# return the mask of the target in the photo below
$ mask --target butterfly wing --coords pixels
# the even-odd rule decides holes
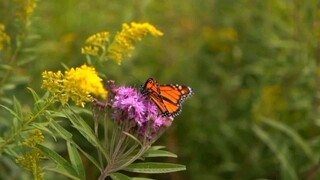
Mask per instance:
[[[160,95],[165,99],[172,102],[173,103],[177,104],[181,104],[186,98],[190,97],[193,93],[190,87],[186,86],[184,86],[176,84],[171,84],[169,85],[160,85]]]
[[[161,96],[155,93],[153,93],[149,95],[150,99],[155,103],[163,115],[164,114],[169,114],[169,112],[167,106]]]
[[[147,95],[155,93],[158,94],[160,94],[160,86],[157,82],[157,81],[152,78],[149,78],[146,82],[144,86],[143,86],[141,91],[143,95],[144,94],[148,94]]]
[[[184,100],[189,97],[193,94],[191,88],[187,86],[177,85],[179,84],[159,85],[153,78],[149,78],[142,89],[142,93],[145,94],[149,95],[150,99],[155,103],[161,112],[164,116],[170,116],[174,117],[178,115],[181,111],[181,105]]]

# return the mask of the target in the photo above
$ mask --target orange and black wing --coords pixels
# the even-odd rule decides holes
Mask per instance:
[[[190,87],[176,84],[172,84],[168,85],[160,85],[160,96],[162,97],[164,105],[167,107],[167,112],[164,112],[164,115],[171,116],[175,117],[175,116],[179,115],[182,109],[182,104],[184,100],[192,95],[192,91]]]
[[[157,81],[152,78],[149,78],[146,82],[142,88],[142,94],[151,94],[153,93],[160,94],[160,86],[157,82]]]
[[[160,85],[160,95],[165,99],[172,102],[173,103],[177,104],[181,104],[186,98],[190,97],[193,93],[190,87],[186,86],[184,86],[176,84],[171,84],[169,85]]]
[[[142,93],[147,94],[156,105],[164,116],[170,116],[174,117],[178,115],[181,111],[181,105],[184,100],[192,95],[192,91],[190,87],[175,84],[163,85],[159,85],[153,78],[149,78],[145,84],[142,90]]]

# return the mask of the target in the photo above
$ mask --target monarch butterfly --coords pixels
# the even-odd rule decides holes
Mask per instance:
[[[161,112],[163,116],[167,116],[176,117],[181,111],[182,106],[181,105],[184,101],[186,98],[190,97],[193,93],[191,87],[175,84],[160,85],[155,79],[151,78],[149,78],[144,85],[141,90],[142,94],[148,95],[150,98],[157,106]]]

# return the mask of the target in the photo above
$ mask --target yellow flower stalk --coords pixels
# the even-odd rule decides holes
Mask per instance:
[[[88,44],[81,49],[82,54],[89,54],[94,56],[98,56],[102,49],[102,53],[105,52],[106,46],[108,46],[109,41],[110,37],[110,33],[108,32],[99,32],[101,33],[97,33],[89,37],[86,41],[86,44]]]
[[[31,133],[30,137],[23,142],[24,143],[22,144],[31,149],[30,151],[17,158],[16,161],[20,166],[31,172],[36,180],[42,180],[44,179],[43,174],[43,168],[40,164],[41,160],[45,158],[44,157],[40,150],[35,147],[36,145],[41,143],[44,142],[44,137],[42,134],[41,130],[37,129],[32,132]]]
[[[109,48],[109,52],[111,56],[112,57],[116,60],[118,64],[122,64],[121,63],[124,57],[129,57],[132,55],[131,52],[135,47],[135,42],[143,40],[142,39],[142,37],[147,36],[145,35],[150,34],[157,37],[158,36],[162,36],[163,34],[162,32],[157,29],[152,25],[148,23],[137,23],[133,22],[129,25],[125,23],[122,26],[122,31],[117,33],[114,39]]]
[[[5,45],[5,44],[9,44],[10,43],[10,39],[9,35],[4,32],[5,30],[5,25],[4,25],[0,23],[0,51],[3,50],[3,49]]]
[[[97,56],[101,59],[104,59],[105,57],[113,59],[120,65],[122,61],[125,57],[130,57],[133,49],[135,48],[135,43],[142,40],[142,38],[148,34],[155,36],[161,36],[164,34],[152,25],[148,23],[137,23],[133,22],[129,24],[124,23],[122,26],[122,30],[115,35],[113,41],[110,41],[110,36],[109,32],[103,32],[97,33],[89,37],[86,41],[86,45],[81,50],[82,54],[87,54]]]
[[[23,144],[29,147],[33,147],[37,144],[39,144],[43,142],[44,142],[44,137],[41,130],[37,129],[31,132],[31,136],[23,142]]]
[[[94,67],[91,67],[83,64],[80,68],[72,68],[64,73],[60,71],[56,72],[57,73],[50,71],[46,71],[42,73],[43,81],[42,88],[46,88],[50,92],[56,96],[59,101],[63,104],[67,103],[69,99],[73,100],[77,105],[84,106],[86,102],[92,102],[93,98],[91,94],[105,98],[107,97],[107,91],[103,88],[102,80],[97,74]]]
[[[17,16],[21,18],[21,19],[25,19],[26,20],[30,18],[33,13],[35,8],[36,8],[37,4],[37,0],[15,0],[17,4],[21,5],[20,6],[20,8],[17,12]]]

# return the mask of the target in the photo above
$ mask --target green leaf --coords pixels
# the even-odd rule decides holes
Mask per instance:
[[[151,150],[155,150],[164,149],[165,147],[166,146],[162,146],[158,145],[159,146],[151,146],[150,148]]]
[[[30,57],[24,58],[20,58],[18,62],[17,60],[17,65],[20,66],[22,66],[36,60],[36,58],[32,56]]]
[[[65,172],[63,173],[66,173],[70,175],[70,177],[78,177],[78,175],[76,171],[72,166],[70,163],[57,153],[49,148],[46,147],[42,145],[38,144],[35,146],[40,150],[41,150],[44,155],[52,160],[56,163],[57,163],[59,167],[61,167]]]
[[[132,178],[121,173],[113,173],[109,176],[114,180],[132,180]]]
[[[36,123],[32,123],[32,126],[45,132],[51,135],[52,136],[54,136],[54,132],[52,132],[52,130],[48,128],[49,123],[47,122],[40,122],[42,123],[38,122]]]
[[[121,173],[113,173],[109,176],[114,180],[154,180],[150,178],[140,177],[130,177],[125,175]]]
[[[39,111],[41,108],[41,103],[43,103],[42,99],[38,96],[38,95],[33,89],[28,87],[27,89],[31,92],[32,95],[35,102],[34,105],[37,111]]]
[[[22,75],[20,76],[11,76],[10,78],[11,82],[13,82],[16,86],[20,84],[26,84],[30,81],[30,77],[28,76]]]
[[[77,147],[77,149],[81,151],[83,155],[84,155],[98,168],[101,172],[103,170],[100,166],[99,164],[94,157],[89,154],[85,151],[80,148],[77,144],[73,143],[73,145]]]
[[[162,150],[158,150],[150,149],[142,156],[147,157],[172,157],[177,158],[177,155],[168,151]]]
[[[17,98],[15,96],[13,99],[14,112],[15,111],[17,115],[16,118],[20,121],[22,122],[23,120],[23,115],[21,105]]]
[[[48,167],[45,168],[45,170],[55,172],[63,175],[72,179],[77,180],[81,180],[76,176],[71,174],[64,169],[59,166],[59,167],[52,168]]]
[[[0,91],[8,91],[12,90],[16,88],[16,84],[12,84],[10,83],[8,84],[3,85],[0,87]]]
[[[105,156],[105,158],[109,159],[108,155],[106,154],[106,150],[102,147],[99,141],[95,135],[93,131],[87,123],[78,115],[71,111],[71,109],[69,110],[65,110],[63,111],[66,116],[77,130],[87,139],[89,143],[98,148],[101,153]]]
[[[5,105],[0,104],[0,107],[4,108],[5,110],[9,111],[10,114],[17,118],[20,116],[13,110],[8,107],[4,106]]]
[[[281,164],[283,169],[290,177],[290,179],[297,179],[297,174],[296,174],[294,169],[289,161],[289,160],[285,153],[284,153],[278,148],[276,143],[275,143],[270,135],[258,126],[254,124],[253,129],[253,130],[256,134],[275,154],[279,160]]]
[[[141,146],[144,146],[142,144],[136,137],[129,133],[124,131],[121,132],[126,135],[135,141]]]
[[[27,88],[31,93],[35,102],[37,102],[40,98],[36,92],[31,88],[27,87]]]
[[[313,163],[317,163],[317,158],[314,157],[313,154],[312,150],[309,145],[305,142],[299,134],[291,128],[283,123],[269,119],[266,119],[266,118],[261,121],[268,125],[286,134],[290,137],[291,137],[293,141],[294,141],[299,145],[306,155],[306,157],[307,155],[312,162],[313,160]]]
[[[72,134],[61,126],[60,124],[53,120],[51,122],[50,120],[50,125],[62,138],[71,143],[79,150],[100,170],[101,170],[101,167],[100,167],[98,162],[90,155],[79,147],[76,143],[73,142],[72,138]]]
[[[50,121],[50,125],[63,139],[68,140],[72,139],[72,134],[66,130],[58,123],[54,120],[52,120]]]
[[[85,180],[86,178],[85,172],[82,160],[78,152],[78,151],[71,143],[67,141],[67,147],[69,156],[71,163],[77,172],[80,178],[80,179]]]
[[[5,70],[10,70],[14,69],[13,66],[8,65],[4,64],[0,64],[0,69]]]
[[[135,163],[128,166],[124,169],[126,171],[138,173],[154,174],[163,173],[167,173],[181,171],[186,170],[186,168],[184,165],[169,163],[160,163],[148,162],[146,163]]]

